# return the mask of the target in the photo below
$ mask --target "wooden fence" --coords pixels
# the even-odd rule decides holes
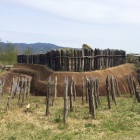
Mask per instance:
[[[89,49],[60,49],[58,50],[53,50],[44,54],[38,54],[22,55],[18,55],[17,58],[18,63],[22,63],[39,64],[46,65],[50,68],[56,71],[87,71],[100,69],[104,69],[110,67],[117,66],[126,62],[126,52],[122,50],[117,50],[107,49],[103,50],[97,49],[93,50]]]

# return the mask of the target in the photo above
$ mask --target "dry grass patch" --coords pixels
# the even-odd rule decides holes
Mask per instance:
[[[93,120],[89,113],[88,104],[81,105],[81,98],[77,97],[74,103],[74,108],[73,112],[69,112],[68,117],[68,124],[64,125],[63,122],[63,98],[57,98],[54,106],[50,106],[50,113],[48,117],[45,116],[45,97],[36,97],[32,96],[27,100],[22,108],[17,105],[18,95],[15,99],[11,99],[10,109],[7,112],[5,109],[6,105],[7,95],[4,95],[1,106],[0,119],[0,139],[7,140],[47,140],[79,140],[77,139],[84,140],[121,140],[132,140],[130,139],[138,140],[140,136],[140,104],[134,102],[134,99],[127,97],[120,97],[116,99],[118,103],[116,107],[112,102],[112,106],[111,110],[107,110],[107,102],[105,97],[101,97],[101,104],[98,110],[96,110],[96,120]],[[26,106],[29,102],[31,105],[29,112],[25,113]]]

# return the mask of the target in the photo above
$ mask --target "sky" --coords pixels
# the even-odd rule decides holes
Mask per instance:
[[[65,47],[81,48],[83,44],[87,44],[93,48],[97,48],[104,49],[108,48],[113,49],[119,49],[126,50],[127,53],[140,53],[140,0],[0,0],[0,41],[6,42],[19,43],[35,43],[39,42],[46,43],[50,43]]]

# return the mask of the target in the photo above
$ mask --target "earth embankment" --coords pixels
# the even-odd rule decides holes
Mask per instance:
[[[74,77],[76,86],[76,92],[78,96],[81,96],[82,94],[82,77],[98,77],[99,81],[99,85],[100,95],[104,95],[106,94],[105,81],[107,76],[111,76],[112,75],[118,78],[118,83],[121,94],[124,94],[129,93],[129,90],[127,82],[127,76],[130,74],[132,74],[135,78],[137,84],[138,84],[137,79],[137,74],[133,64],[126,64],[110,68],[109,68],[105,70],[100,70],[88,72],[59,72],[51,70],[46,66],[44,65],[23,64],[22,64],[15,64],[13,68],[8,72],[8,75],[21,75],[27,75],[32,77],[31,89],[32,90],[30,91],[36,95],[41,95],[39,96],[46,95],[47,89],[47,82],[50,76],[51,76],[52,81],[57,75],[58,83],[57,89],[58,91],[58,96],[63,96],[64,90],[64,81],[65,77],[68,77],[69,81],[69,85],[72,77],[73,76]],[[86,85],[86,81],[85,79],[85,83]],[[86,88],[85,91],[86,93]],[[10,80],[10,76],[9,77]]]

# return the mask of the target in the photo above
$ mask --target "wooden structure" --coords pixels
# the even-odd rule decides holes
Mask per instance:
[[[53,50],[44,54],[38,54],[22,55],[18,55],[17,58],[18,63],[26,63],[37,64],[46,65],[53,70],[58,71],[79,71],[77,72],[84,71],[91,71],[100,69],[104,69],[110,67],[117,66],[126,62],[126,52],[122,50],[115,50],[107,49],[103,50],[97,49],[94,50],[90,49],[61,49],[57,50]]]

